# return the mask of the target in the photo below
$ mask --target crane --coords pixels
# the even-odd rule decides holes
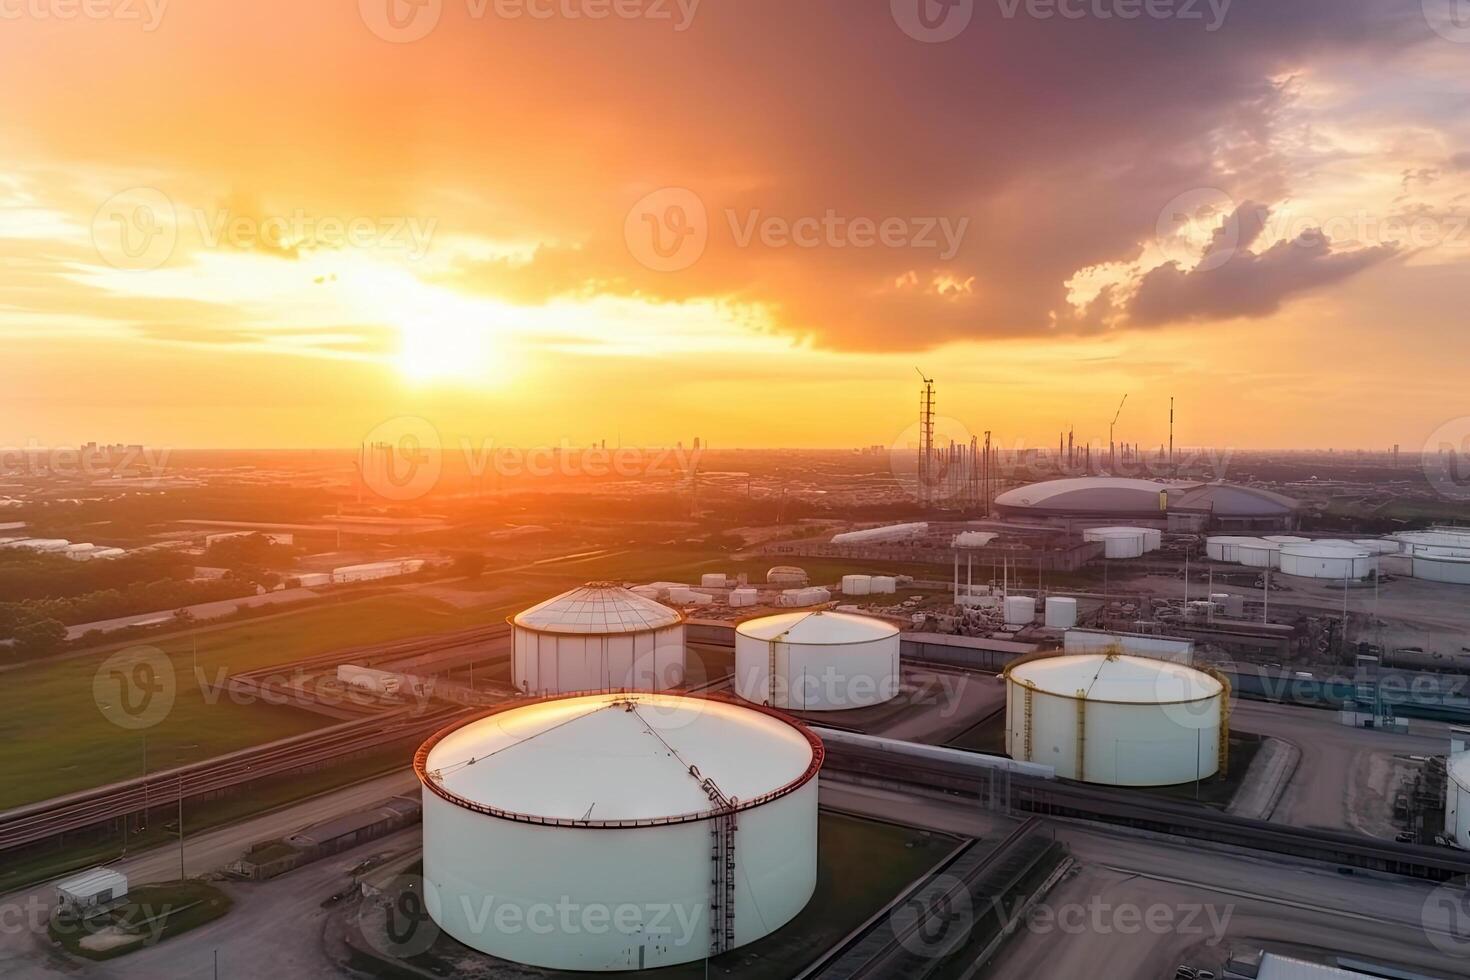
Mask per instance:
[[[1114,431],[1117,422],[1120,416],[1129,394],[1125,393],[1119,405],[1114,418],[1110,424],[1110,451],[1109,464],[1111,473],[1116,476],[1115,461],[1115,454]]]

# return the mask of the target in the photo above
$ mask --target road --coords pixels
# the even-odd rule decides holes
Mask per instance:
[[[1018,980],[1040,977],[1164,978],[1182,962],[1218,966],[1230,944],[1315,947],[1406,966],[1451,978],[1470,974],[1470,933],[1461,940],[1444,932],[1453,910],[1431,886],[1403,879],[1360,873],[1345,877],[1330,867],[1069,822],[1054,822],[1057,838],[1066,844],[1081,869],[1051,892],[1044,911],[1013,936],[984,976]],[[993,817],[966,801],[918,796],[827,779],[821,789],[823,804],[954,833],[994,838],[1000,831]],[[1448,951],[1435,947],[1425,929],[1431,929]]]
[[[325,794],[226,827],[185,838],[184,867],[191,877],[219,869],[238,859],[252,842],[276,838],[309,824],[370,805],[394,795],[417,792],[418,783],[412,773],[406,772],[382,777]],[[49,961],[49,942],[44,938],[45,914],[55,897],[50,883],[0,896],[0,977],[73,975],[74,966],[58,972],[37,962]],[[177,847],[165,846],[110,864],[127,875],[132,884],[179,878],[179,856]],[[225,976],[267,975],[283,979],[304,974],[292,972],[273,974],[244,974],[233,970]],[[342,886],[338,877],[334,886],[310,899],[315,904]],[[282,881],[305,881],[300,871]],[[232,923],[237,919],[234,911],[220,923]],[[152,976],[182,976],[169,970]],[[178,947],[171,941],[161,952]],[[136,956],[130,956],[121,962],[132,963]],[[27,928],[17,928],[15,923],[24,923]]]
[[[1443,754],[1448,750],[1449,726],[1444,723],[1409,719],[1410,733],[1403,735],[1381,730],[1343,726],[1335,711],[1239,700],[1231,706],[1231,729],[1283,739],[1300,749],[1301,760],[1270,819],[1295,826],[1353,831],[1391,839],[1397,829],[1392,822],[1392,798],[1405,773],[1413,768],[1407,756]]]

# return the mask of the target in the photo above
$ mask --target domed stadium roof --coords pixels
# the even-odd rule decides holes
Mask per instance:
[[[995,505],[1004,512],[1053,516],[1103,517],[1160,517],[1170,511],[1206,513],[1222,517],[1267,517],[1288,515],[1298,508],[1297,502],[1274,492],[1247,486],[1222,483],[1169,483],[1151,480],[1108,477],[1082,477],[1052,480],[1016,488],[996,496]]]

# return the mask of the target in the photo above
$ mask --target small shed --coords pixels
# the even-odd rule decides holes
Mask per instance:
[[[84,915],[109,908],[125,899],[128,893],[128,880],[122,873],[105,867],[99,867],[59,882],[56,886],[58,904],[62,910]]]

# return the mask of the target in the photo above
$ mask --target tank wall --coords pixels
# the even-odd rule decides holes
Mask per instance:
[[[1461,848],[1470,848],[1470,790],[1458,784],[1454,778],[1446,778],[1446,789],[1445,836],[1450,837]]]
[[[519,689],[533,693],[569,693],[588,690],[623,689],[662,691],[682,683],[685,672],[685,626],[681,623],[650,632],[586,636],[540,633],[513,627],[513,681]]]
[[[1218,771],[1220,697],[1185,705],[1116,704],[1087,701],[1084,735],[1085,768],[1078,774],[1078,700],[1035,691],[1033,695],[1032,752],[1024,755],[1025,686],[1011,681],[1007,696],[1007,749],[1012,758],[1053,766],[1060,777],[1113,785],[1173,785],[1211,776]]]
[[[772,707],[816,711],[841,710],[881,703],[896,696],[900,688],[900,640],[898,634],[869,643],[841,645],[815,645],[774,642],[776,658],[776,681],[773,692],[768,673],[773,642],[736,633],[735,689],[742,698],[761,704],[773,701]]]
[[[705,958],[710,948],[710,860],[712,824],[707,821],[634,829],[568,828],[516,822],[474,813],[423,789],[424,891],[429,913],[444,931],[463,943],[497,957],[549,969],[603,971],[661,967]],[[807,904],[815,888],[817,868],[817,779],[813,779],[797,791],[737,816],[735,931],[737,946],[756,940],[785,924]]]

